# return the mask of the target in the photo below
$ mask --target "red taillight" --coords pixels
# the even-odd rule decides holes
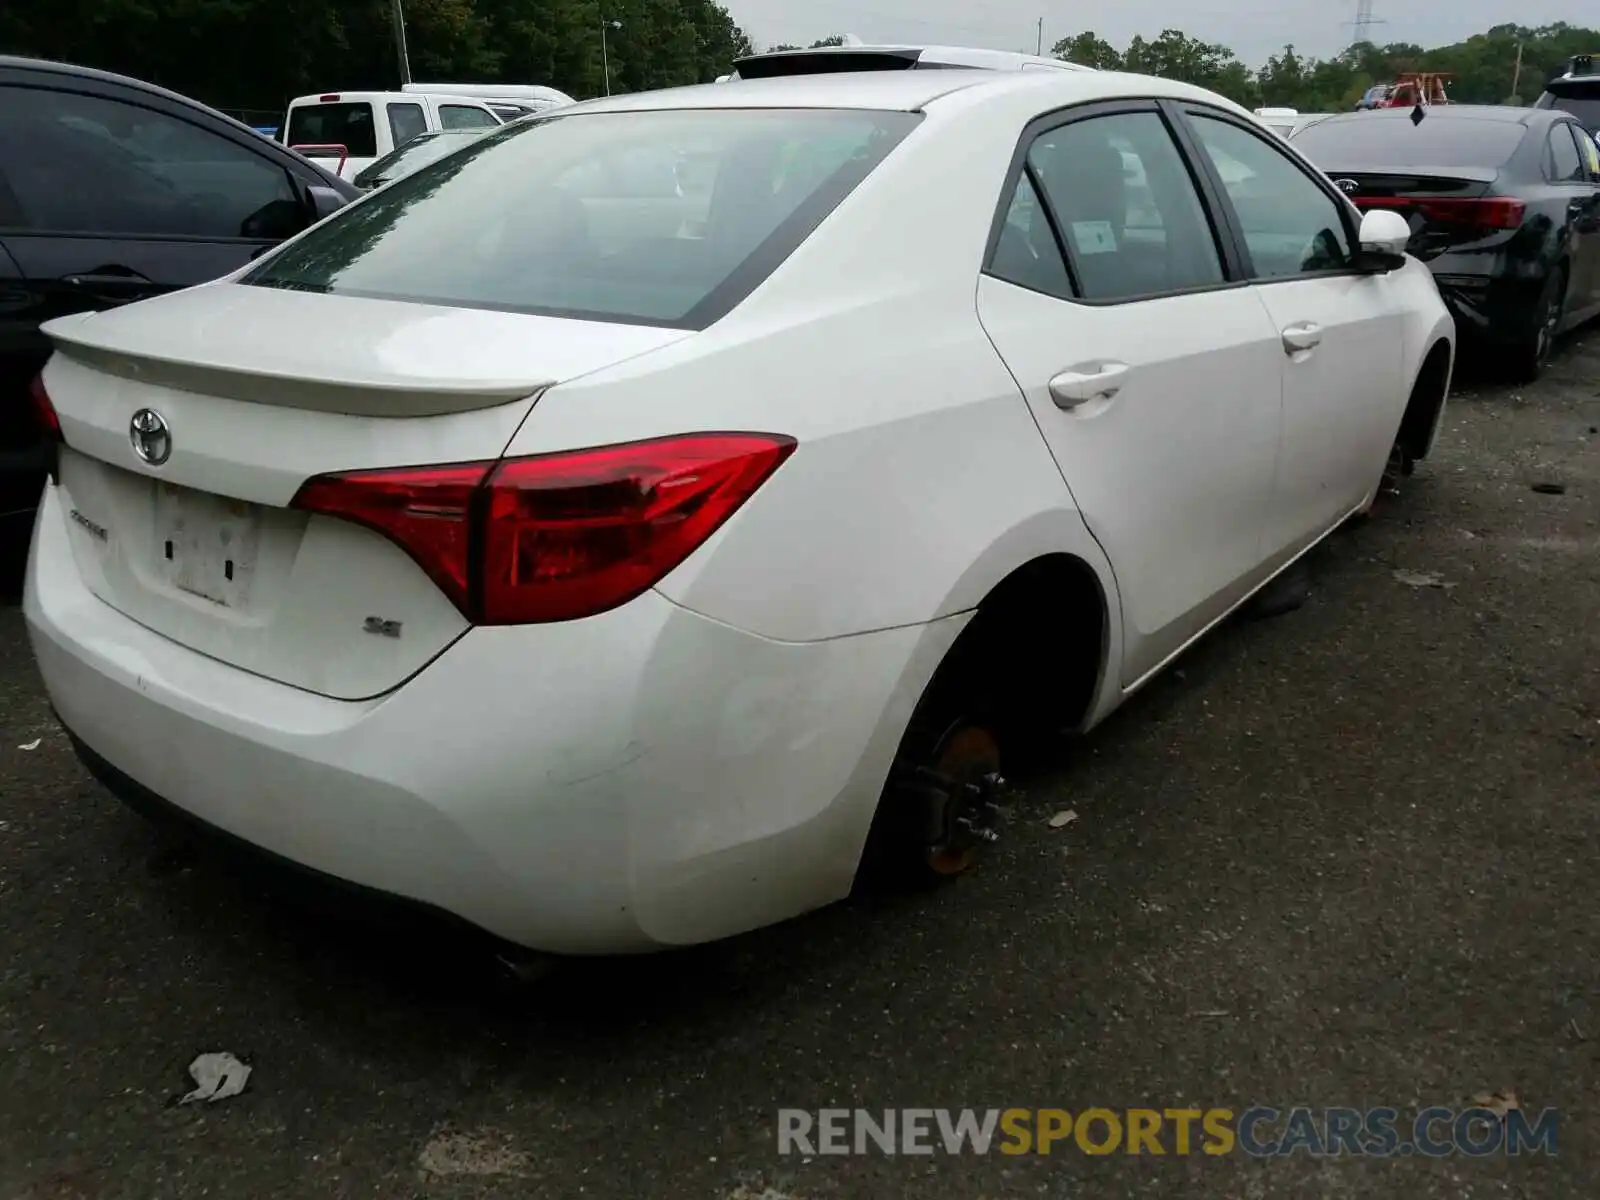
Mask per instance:
[[[346,473],[317,477],[304,484],[293,502],[296,508],[359,522],[382,533],[407,550],[470,620],[480,624],[517,624],[567,620],[599,613],[629,601],[656,583],[698,547],[772,474],[796,447],[793,439],[779,435],[719,433],[679,436],[617,446],[480,463]]]
[[[42,375],[34,377],[29,386],[29,399],[41,429],[50,440],[63,441],[63,434],[59,418],[43,382]]]
[[[340,94],[323,94],[318,97],[318,102],[337,102],[340,98]]]
[[[1369,197],[1354,197],[1355,204],[1362,209],[1380,208],[1415,209],[1429,222],[1498,230],[1510,230],[1520,228],[1527,206],[1522,200],[1505,197],[1468,198]]]

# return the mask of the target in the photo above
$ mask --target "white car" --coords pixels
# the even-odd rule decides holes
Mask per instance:
[[[48,697],[93,772],[131,802],[162,805],[333,880],[431,905],[525,948],[568,953],[636,952],[721,938],[826,905],[851,891],[865,852],[934,877],[960,872],[995,835],[1002,748],[1098,721],[1376,495],[1388,468],[1428,454],[1453,367],[1454,327],[1394,213],[1359,215],[1315,168],[1236,104],[1180,83],[1117,73],[939,71],[828,74],[619,96],[497,133],[361,200],[224,281],[46,327],[56,347],[35,392],[63,439],[37,520],[25,592],[25,616]],[[612,188],[670,150],[708,166],[703,188]],[[1150,221],[1126,238],[1128,154],[1137,159]],[[1210,154],[1248,169],[1218,174]]]

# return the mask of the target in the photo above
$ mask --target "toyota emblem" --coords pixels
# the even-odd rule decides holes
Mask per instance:
[[[1353,179],[1342,178],[1335,181],[1335,185],[1347,195],[1352,195],[1359,191],[1359,182]]]
[[[170,455],[172,446],[170,430],[165,418],[158,412],[149,408],[140,408],[131,419],[129,429],[130,442],[139,459],[149,465],[158,466],[166,462]]]

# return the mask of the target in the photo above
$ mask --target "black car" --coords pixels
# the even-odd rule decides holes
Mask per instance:
[[[75,66],[0,56],[0,577],[15,576],[21,564],[44,477],[46,435],[30,402],[30,384],[50,353],[40,323],[75,312],[109,307],[218,278],[360,194],[353,186],[232,118],[164,89],[119,76]]]
[[[1591,54],[1573,57],[1563,74],[1548,81],[1544,92],[1534,106],[1541,109],[1558,109],[1576,116],[1591,135],[1600,133],[1600,75],[1596,71]]]
[[[1405,216],[1413,229],[1408,251],[1429,264],[1464,341],[1477,341],[1523,378],[1535,378],[1547,362],[1557,334],[1600,313],[1600,153],[1593,138],[1571,114],[1561,110],[1452,105],[1343,114],[1314,124],[1293,135],[1293,144],[1324,170],[1360,209],[1391,208]]]

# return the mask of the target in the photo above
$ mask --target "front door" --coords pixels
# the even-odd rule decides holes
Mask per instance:
[[[1184,114],[1222,198],[1256,297],[1272,321],[1283,366],[1283,437],[1264,550],[1271,560],[1290,558],[1351,513],[1377,484],[1400,424],[1407,398],[1398,303],[1390,277],[1356,270],[1355,222],[1348,208],[1276,141],[1215,110],[1190,106]]]
[[[1165,119],[1152,102],[1086,110],[1034,135],[978,297],[981,321],[1020,385],[1090,531],[1105,550],[1117,579],[1125,634],[1122,683],[1134,685],[1239,601],[1260,579],[1261,535],[1273,488],[1280,431],[1283,357],[1276,332],[1251,290],[1230,280],[1219,242]]]

